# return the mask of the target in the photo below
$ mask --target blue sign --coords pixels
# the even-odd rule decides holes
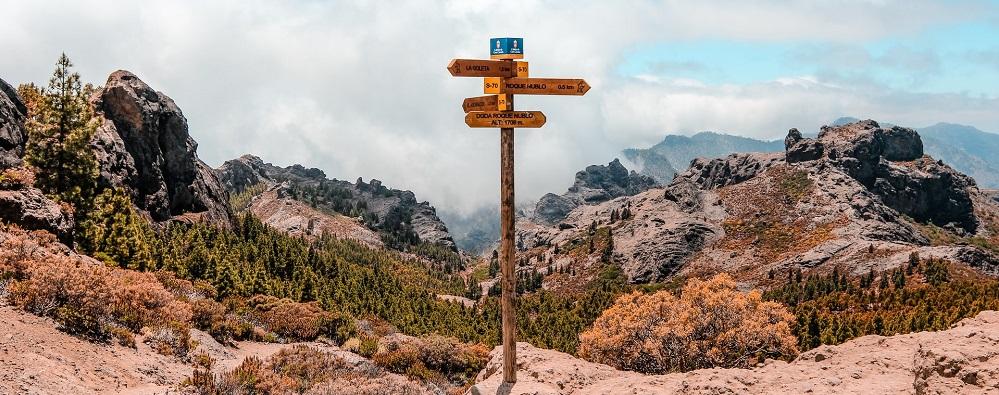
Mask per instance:
[[[490,38],[490,55],[523,55],[523,38]]]

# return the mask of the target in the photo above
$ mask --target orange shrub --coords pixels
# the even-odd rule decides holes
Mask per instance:
[[[264,361],[251,357],[233,370],[217,375],[212,374],[206,370],[197,369],[187,382],[197,393],[210,395],[219,394],[372,394],[422,394],[426,392],[418,385],[396,377],[387,377],[377,369],[367,369],[349,364],[340,357],[306,346],[300,345],[283,349]]]
[[[355,330],[354,320],[348,316],[323,310],[316,302],[301,303],[265,295],[256,295],[247,301],[248,305],[253,308],[253,313],[263,325],[267,329],[282,337],[294,340],[313,340],[320,336],[325,336],[337,342],[342,342],[352,335]]]
[[[591,361],[607,364],[620,369],[633,370],[645,373],[664,373],[714,367],[749,367],[764,358],[790,359],[798,354],[797,341],[790,329],[794,318],[783,305],[773,302],[765,302],[758,291],[743,293],[736,288],[736,283],[727,275],[723,274],[706,281],[692,280],[682,288],[679,298],[667,290],[651,294],[632,293],[622,296],[595,321],[592,328],[580,335],[580,356]]]
[[[467,384],[486,365],[489,350],[482,344],[465,344],[454,338],[431,334],[417,338],[403,335],[393,335],[382,339],[378,352],[373,355],[372,360],[375,364],[393,372],[405,374],[415,378],[433,382],[442,387]]]
[[[35,175],[30,169],[23,167],[4,169],[0,174],[0,190],[17,190],[34,186],[35,180]]]
[[[157,327],[179,341],[190,340],[186,328],[191,319],[192,313],[189,304],[178,300],[160,284],[152,274],[108,267],[75,255],[67,255],[50,236],[5,229],[7,238],[0,245],[0,277],[8,278],[8,298],[12,304],[34,314],[53,317],[69,332],[102,340],[113,336],[123,343],[131,343],[121,330],[136,332],[145,327]],[[176,344],[178,351],[170,353],[186,352],[186,345]]]

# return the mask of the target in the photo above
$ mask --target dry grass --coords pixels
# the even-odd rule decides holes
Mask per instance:
[[[816,224],[813,220],[817,213],[800,207],[798,202],[809,201],[820,208],[823,203],[813,195],[814,186],[807,173],[787,165],[780,165],[767,170],[762,177],[720,189],[719,193],[730,216],[722,224],[726,232],[725,238],[719,243],[719,247],[734,250],[754,249],[762,262],[771,262],[801,253],[833,238],[832,231],[846,224],[845,217]]]
[[[397,377],[388,376],[376,369],[368,369],[355,367],[337,356],[309,347],[300,345],[283,349],[264,361],[257,358],[247,358],[241,365],[230,371],[217,375],[210,373],[210,361],[205,361],[209,366],[198,368],[186,383],[189,390],[202,395],[277,394],[420,394],[427,392],[417,384]]]

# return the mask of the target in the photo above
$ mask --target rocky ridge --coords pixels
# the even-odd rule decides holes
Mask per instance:
[[[979,191],[973,179],[924,154],[918,134],[911,129],[896,127],[884,128],[873,121],[861,121],[837,127],[824,127],[816,138],[805,138],[796,130],[789,131],[785,153],[743,153],[715,159],[696,159],[667,186],[589,206],[575,207],[558,226],[523,220],[518,223],[518,244],[526,254],[552,257],[534,265],[540,271],[574,264],[580,273],[602,261],[592,253],[585,258],[556,253],[555,246],[566,246],[585,237],[589,227],[610,225],[613,235],[612,261],[620,265],[632,283],[663,281],[677,275],[696,276],[727,272],[749,284],[765,283],[771,274],[797,269],[831,270],[835,266],[855,275],[902,265],[911,253],[964,263],[986,274],[999,275],[999,260],[989,245],[999,245],[999,206],[989,193]],[[627,209],[631,217],[611,223],[612,213]]]
[[[752,369],[708,369],[663,375],[644,375],[634,372],[620,371],[608,366],[584,361],[560,352],[535,348],[526,343],[517,343],[518,381],[514,386],[502,387],[502,355],[500,346],[493,350],[489,363],[466,394],[479,395],[500,393],[545,395],[622,394],[720,394],[825,393],[911,393],[920,394],[993,393],[999,390],[999,312],[986,311],[973,318],[965,319],[949,330],[937,332],[923,332],[887,337],[873,335],[861,337],[836,346],[822,346],[804,353],[791,362],[769,360]]]
[[[333,179],[328,179],[322,170],[314,168],[306,168],[298,164],[282,168],[265,162],[257,156],[245,155],[239,158],[227,161],[216,171],[222,184],[232,193],[241,193],[256,185],[263,185],[268,189],[277,189],[283,191],[281,196],[294,198],[293,191],[309,188],[335,192],[341,195],[342,201],[338,204],[353,207],[364,207],[364,211],[375,216],[379,224],[384,223],[388,217],[402,213],[404,217],[408,216],[408,223],[421,241],[438,244],[454,249],[455,244],[446,226],[436,214],[436,210],[427,202],[418,202],[413,192],[386,188],[378,179],[365,182],[360,178],[354,183]],[[315,202],[316,206],[335,211],[334,202],[319,199]],[[286,221],[295,222],[299,220],[283,216],[272,217],[268,223]],[[251,206],[258,205],[255,198]]]
[[[657,185],[656,181],[652,178],[626,169],[621,163],[619,159],[615,159],[606,165],[591,165],[576,173],[574,183],[562,196],[549,193],[543,196],[538,202],[531,217],[534,221],[547,225],[554,225],[564,219],[574,209],[583,205],[592,205],[607,201],[617,197],[634,195]]]

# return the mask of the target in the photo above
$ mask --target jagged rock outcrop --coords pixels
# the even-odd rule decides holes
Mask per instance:
[[[617,197],[634,195],[659,185],[653,178],[630,171],[624,167],[618,159],[614,159],[607,165],[589,165],[582,171],[576,173],[574,184],[562,195],[547,194],[540,199],[534,211],[532,219],[540,223],[551,226],[556,224],[562,220],[575,208],[581,205],[591,205],[607,201]]]
[[[931,223],[969,234],[976,233],[978,222],[972,206],[970,188],[976,187],[973,179],[958,172],[943,163],[924,156],[923,146],[918,134],[912,129],[895,126],[886,129],[881,127],[875,121],[867,120],[839,126],[823,127],[816,139],[802,139],[799,134],[796,142],[787,150],[787,162],[794,163],[822,159],[831,165],[842,169],[876,195],[889,207],[922,223]],[[795,129],[789,132],[788,139],[792,139]],[[816,151],[812,147],[823,147]]]
[[[773,165],[783,161],[783,155],[771,153],[739,153],[729,155],[724,158],[709,159],[705,158],[698,158],[692,161],[688,170],[680,174],[674,182],[682,182],[689,181],[704,189],[711,189],[739,183],[750,179]]]
[[[413,192],[386,188],[378,179],[366,183],[360,177],[355,183],[328,178],[322,170],[315,168],[307,168],[297,164],[283,168],[265,162],[257,156],[245,155],[239,158],[227,161],[216,171],[221,182],[231,193],[239,193],[254,185],[263,184],[269,187],[284,183],[286,190],[305,189],[336,191],[334,199],[315,201],[316,205],[346,215],[351,214],[345,207],[363,207],[364,211],[377,217],[377,223],[372,226],[377,230],[384,230],[388,226],[397,226],[393,224],[386,224],[386,220],[395,221],[400,219],[411,227],[421,241],[438,244],[451,248],[456,248],[453,240],[446,226],[436,214],[436,210],[427,202],[419,202]],[[283,223],[295,222],[294,218],[268,217]]]
[[[0,78],[0,170],[21,165],[27,138],[27,133],[24,127],[24,121],[27,114],[27,108],[17,94],[16,89]]]
[[[502,347],[497,347],[490,354],[490,361],[466,394],[473,395],[498,394],[576,395],[593,394],[801,394],[808,393],[949,394],[994,393],[999,384],[999,312],[987,311],[962,321],[953,328],[938,332],[923,332],[885,337],[873,335],[861,337],[836,346],[822,346],[804,353],[791,362],[769,360],[751,369],[706,369],[662,375],[645,375],[635,372],[619,371],[609,366],[585,361],[560,352],[536,348],[526,343],[517,343],[518,382],[511,386],[502,386]]]
[[[231,222],[231,214],[227,205],[228,195],[212,169],[199,159],[196,152],[197,144],[189,134],[186,118],[171,98],[154,90],[129,71],[120,70],[111,74],[102,90],[90,100],[104,121],[91,142],[100,164],[99,184],[106,187],[120,187],[129,192],[136,206],[156,221],[196,217],[202,220],[228,226]]]
[[[39,189],[29,187],[17,190],[0,190],[0,219],[17,225],[24,229],[33,230],[45,230],[55,234],[61,241],[70,242],[74,225],[74,220],[72,216],[63,211],[60,205],[45,196]]]

